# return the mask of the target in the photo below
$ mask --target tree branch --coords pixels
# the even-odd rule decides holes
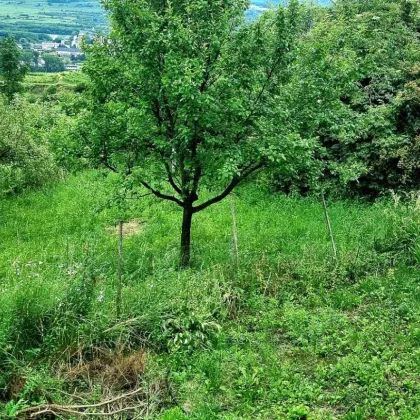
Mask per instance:
[[[175,182],[173,176],[172,172],[170,169],[169,164],[165,162],[164,165],[167,172],[168,177],[168,181],[172,187],[178,194],[182,195],[182,191],[181,190]]]
[[[104,157],[101,159],[101,163],[108,169],[115,173],[118,173],[118,170],[113,166],[109,164],[107,159],[108,158]]]
[[[170,201],[174,202],[180,206],[183,207],[184,205],[184,203],[180,200],[173,196],[161,193],[160,191],[156,190],[149,185],[149,184],[144,181],[140,181],[141,185],[142,185],[153,193],[156,197]]]
[[[250,166],[244,170],[241,175],[235,175],[232,179],[230,183],[222,193],[197,206],[193,208],[193,214],[201,211],[213,204],[214,204],[222,200],[229,195],[236,186],[242,181],[250,175],[258,170],[264,166],[263,161],[253,166]]]
[[[197,194],[198,187],[200,179],[202,175],[202,169],[200,165],[198,165],[195,169],[193,179],[192,193],[195,195]]]
[[[208,56],[206,62],[206,71],[205,69],[203,80],[200,86],[200,92],[202,93],[207,89],[205,88],[210,87],[207,85],[210,79],[211,73],[211,66],[215,64],[220,56],[221,52],[220,48],[219,48],[216,53],[214,58],[212,61],[210,54]]]

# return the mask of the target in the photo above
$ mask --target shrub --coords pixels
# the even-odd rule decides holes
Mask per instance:
[[[41,186],[49,180],[57,177],[59,173],[53,156],[49,148],[46,137],[49,128],[53,126],[54,116],[51,111],[37,104],[29,104],[22,101],[17,101],[8,106],[0,102],[0,194],[16,193],[28,188]]]
[[[84,82],[79,82],[74,88],[74,92],[78,93],[82,93],[82,92],[86,91],[87,87],[87,84]]]
[[[48,87],[45,91],[46,94],[49,95],[53,95],[57,93],[58,91],[58,87],[56,85],[52,85]]]
[[[201,347],[212,347],[213,343],[217,340],[221,327],[209,316],[198,315],[193,313],[189,313],[182,311],[181,312],[167,319],[163,324],[163,334],[167,347],[170,352],[175,352],[180,350],[184,350],[190,352]]]

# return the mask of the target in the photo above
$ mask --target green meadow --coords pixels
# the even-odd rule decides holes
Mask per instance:
[[[319,199],[277,195],[248,184],[238,190],[234,198],[239,253],[237,265],[232,244],[232,218],[228,199],[194,218],[192,266],[186,270],[178,270],[178,231],[181,215],[176,206],[146,197],[130,205],[107,207],[109,190],[119,186],[113,178],[90,170],[39,191],[1,200],[0,299],[0,330],[1,366],[6,367],[0,378],[8,403],[1,406],[3,416],[25,418],[25,408],[51,402],[65,404],[92,404],[97,397],[122,393],[136,384],[143,390],[136,397],[137,417],[116,416],[111,418],[208,419],[419,419],[419,282],[418,201],[399,201],[397,197],[380,200],[376,204],[351,201],[329,201],[329,214],[338,250],[338,263],[334,263],[323,208]],[[116,224],[124,219],[122,295],[121,316],[116,318],[116,294],[118,278],[118,238]]]

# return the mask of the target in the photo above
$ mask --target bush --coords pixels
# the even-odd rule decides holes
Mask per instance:
[[[8,107],[0,101],[0,194],[16,193],[28,188],[42,186],[45,182],[58,176],[59,171],[48,145],[46,137],[49,129],[54,123],[54,113],[37,104],[29,104],[22,101],[17,101]]]
[[[217,341],[219,332],[221,328],[210,316],[197,315],[194,313],[187,313],[187,311],[180,311],[180,313],[169,318],[163,323],[163,335],[166,342],[166,347],[170,352],[174,352],[184,350],[188,352],[192,352],[198,348],[211,348],[213,343]]]

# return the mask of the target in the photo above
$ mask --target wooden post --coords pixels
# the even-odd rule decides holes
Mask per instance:
[[[123,264],[123,222],[121,219],[119,222],[119,227],[118,231],[119,235],[118,256],[118,277],[117,292],[116,307],[117,317],[120,317],[121,313],[122,293],[122,286]]]
[[[233,194],[230,194],[230,205],[232,221],[233,231],[233,245],[234,259],[235,267],[237,270],[238,266],[239,259],[238,240],[237,228],[234,202],[234,198]]]
[[[338,262],[338,257],[336,245],[335,243],[332,229],[327,206],[324,194],[325,193],[321,192],[322,201],[326,220],[331,244],[333,255],[333,259],[336,266]]]
[[[69,237],[67,234],[66,239],[66,254],[67,270],[70,268],[70,250]]]

